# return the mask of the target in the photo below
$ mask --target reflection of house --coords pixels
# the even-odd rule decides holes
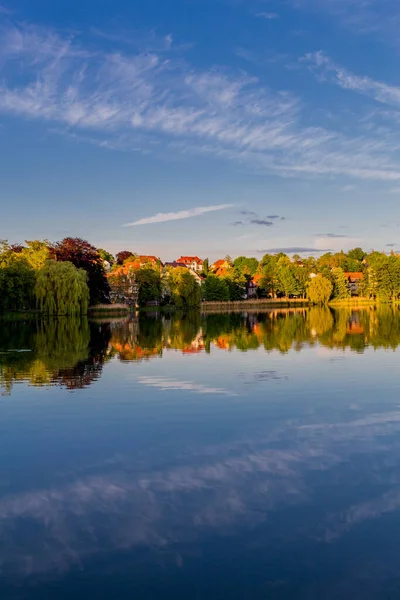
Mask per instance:
[[[359,322],[355,321],[350,321],[347,328],[346,333],[349,335],[357,335],[364,334],[364,328]]]
[[[364,276],[362,272],[346,272],[344,274],[348,283],[348,286],[350,291],[352,295],[357,295],[358,293],[360,284],[364,278]]]
[[[176,261],[178,263],[182,263],[187,267],[192,270],[196,272],[198,272],[202,271],[203,267],[203,260],[196,256],[182,256]]]

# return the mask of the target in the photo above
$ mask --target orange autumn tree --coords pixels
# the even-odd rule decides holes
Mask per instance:
[[[107,276],[110,284],[113,301],[133,305],[139,304],[144,305],[149,302],[154,301],[160,301],[161,297],[161,273],[158,265],[154,265],[150,259],[146,260],[142,257],[133,257],[124,262],[123,265],[115,267]]]
[[[137,272],[140,268],[140,263],[138,259],[133,258],[132,260],[128,259],[121,265],[114,268],[107,276],[111,289],[111,295],[113,302],[131,304],[137,304],[138,296],[138,287],[136,279]]]

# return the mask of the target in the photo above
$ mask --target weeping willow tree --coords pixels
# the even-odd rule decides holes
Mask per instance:
[[[48,260],[44,266],[38,271],[35,289],[35,293],[39,308],[43,312],[49,315],[68,315],[87,314],[89,299],[89,291],[87,283],[87,276],[86,271],[76,268],[71,262],[58,262],[54,260]]]

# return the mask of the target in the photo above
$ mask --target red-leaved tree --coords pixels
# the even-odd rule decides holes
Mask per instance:
[[[90,304],[105,303],[110,303],[110,287],[106,275],[102,259],[97,249],[88,242],[79,238],[74,238],[68,237],[59,242],[54,245],[55,258],[59,261],[68,261],[74,264],[78,268],[83,269],[87,272],[90,297]]]
[[[133,257],[134,256],[132,252],[124,250],[117,253],[116,257],[117,263],[118,265],[122,265],[126,260]]]

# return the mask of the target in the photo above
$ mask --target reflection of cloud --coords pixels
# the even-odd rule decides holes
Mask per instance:
[[[328,542],[339,537],[358,524],[395,510],[400,506],[400,476],[394,471],[400,464],[400,454],[391,439],[400,432],[400,411],[380,414],[365,414],[362,418],[346,422],[330,423],[310,423],[294,422],[292,418],[267,431],[262,426],[250,439],[196,449],[185,447],[177,465],[153,468],[144,462],[135,463],[127,456],[86,469],[82,467],[80,476],[70,483],[4,496],[0,500],[0,572],[26,574],[62,571],[98,553],[146,546],[151,550],[195,541],[209,531],[230,534],[238,526],[252,527],[257,524],[272,524],[271,514],[304,502],[319,509],[307,519],[303,510],[301,523],[279,524],[279,536],[289,545],[295,535]],[[342,487],[345,482],[355,501],[333,513],[324,513],[324,502],[320,503],[321,473],[324,481],[329,480],[331,486]],[[365,484],[393,488],[380,497],[357,502],[357,497],[366,498]],[[359,460],[354,461],[355,456],[363,459],[368,467],[360,470]],[[99,476],[92,475],[93,469],[105,471]],[[384,445],[385,436],[391,435],[390,444]],[[353,478],[351,469],[357,468],[357,477]],[[151,381],[163,378],[142,378]],[[391,468],[386,470],[389,459]]]
[[[378,518],[387,513],[397,511],[400,507],[400,488],[396,488],[378,497],[353,506],[341,513],[331,516],[332,528],[329,527],[329,520],[328,526],[324,534],[324,540],[331,541],[342,536],[353,527],[368,520]]]
[[[236,395],[222,388],[208,387],[204,385],[192,382],[175,380],[173,379],[155,376],[150,377],[139,377],[138,380],[140,384],[158,388],[164,391],[169,390],[180,390],[189,391],[201,394],[207,394]]]

